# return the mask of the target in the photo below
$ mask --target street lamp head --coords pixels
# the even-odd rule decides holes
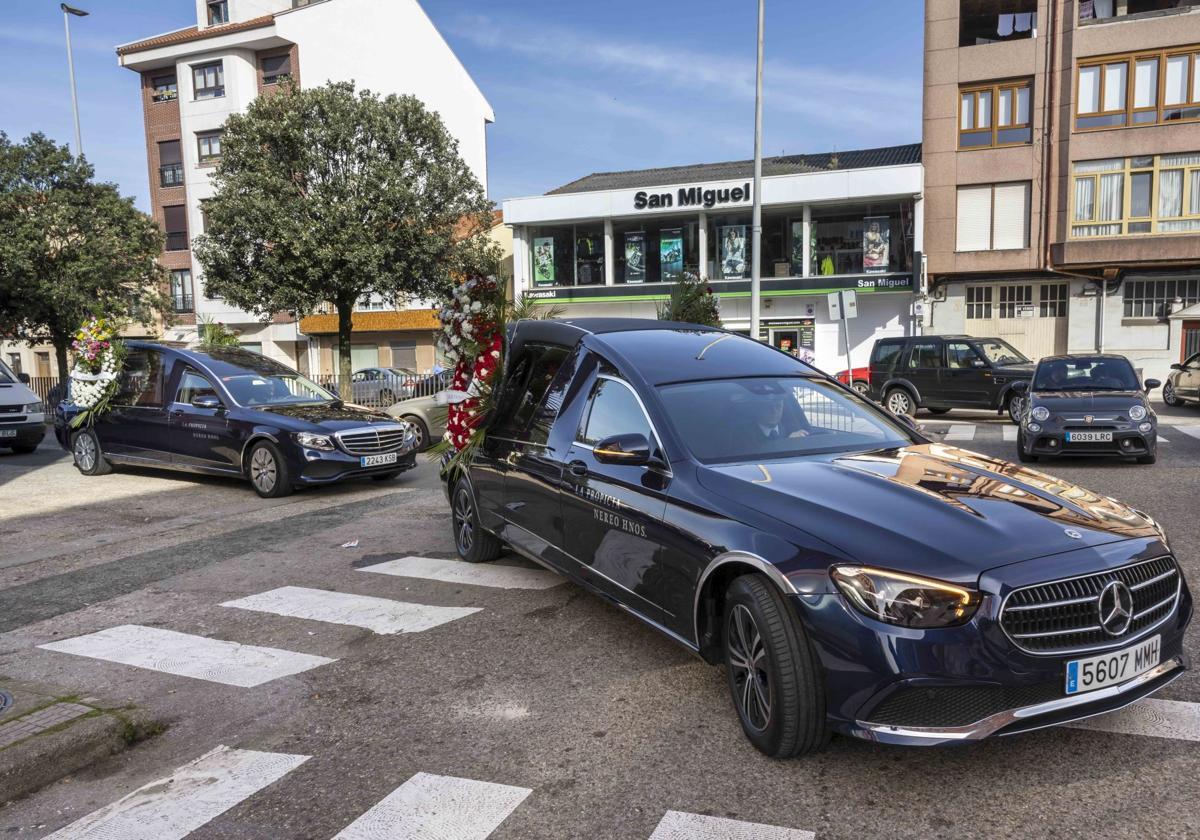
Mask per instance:
[[[70,6],[65,3],[60,3],[61,10],[65,13],[81,17],[89,15],[89,12],[76,8]]]

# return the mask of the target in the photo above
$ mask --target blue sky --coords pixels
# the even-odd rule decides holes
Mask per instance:
[[[490,193],[495,199],[540,193],[591,172],[749,158],[753,150],[754,0],[489,0],[423,0],[423,4],[494,107],[497,122],[489,128]],[[835,4],[796,0],[767,0],[764,148],[766,154],[813,152],[914,142],[920,139],[922,15],[918,0],[856,0]],[[115,181],[145,209],[148,179],[136,74],[117,67],[113,45],[194,24],[194,0],[75,0],[92,15],[72,21],[84,149],[102,179]],[[0,129],[17,139],[39,129],[64,144],[73,136],[61,13],[56,0],[3,0],[6,13],[0,24]]]

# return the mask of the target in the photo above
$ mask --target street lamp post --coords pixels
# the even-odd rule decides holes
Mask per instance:
[[[755,116],[753,192],[752,214],[751,315],[751,339],[760,340],[761,275],[761,257],[760,253],[762,228],[762,210],[761,197],[762,175],[762,103],[763,79],[764,0],[759,0],[758,5]]]
[[[88,12],[70,6],[65,3],[60,3],[60,7],[64,14],[64,24],[65,30],[72,103],[76,144],[75,149],[76,157],[82,157],[81,133],[74,72],[69,20],[70,16],[86,17]]]

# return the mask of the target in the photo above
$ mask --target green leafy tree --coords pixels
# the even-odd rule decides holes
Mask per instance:
[[[93,167],[38,132],[17,144],[0,131],[0,336],[36,343],[49,342],[54,346],[60,375],[67,375],[67,351],[80,324],[93,315],[119,322],[137,321],[150,328],[167,309],[165,272],[157,262],[164,240],[157,222],[135,208],[132,199],[121,196],[115,184],[93,182]]]
[[[236,347],[241,345],[237,334],[222,323],[202,316],[198,320],[197,329],[200,345],[214,347]]]
[[[498,247],[488,238],[491,204],[440,119],[413,96],[379,96],[367,91],[356,92],[353,83],[331,83],[319,88],[299,89],[289,85],[273,95],[256,98],[245,114],[229,117],[222,139],[222,157],[213,175],[214,196],[206,202],[207,230],[192,246],[205,272],[207,291],[267,320],[274,312],[312,313],[327,302],[337,310],[342,394],[351,373],[351,313],[357,300],[372,293],[400,306],[411,299],[445,296],[455,276],[493,272],[499,263]]]
[[[656,308],[659,320],[678,321],[716,327],[722,327],[720,316],[718,302],[707,282],[692,272],[686,272],[672,287],[669,299]]]

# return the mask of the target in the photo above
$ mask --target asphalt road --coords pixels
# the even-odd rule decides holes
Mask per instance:
[[[43,837],[159,779],[188,777],[176,771],[223,745],[234,750],[202,761],[249,760],[226,807],[187,836],[198,838],[420,837],[402,817],[413,801],[437,804],[444,838],[548,838],[751,837],[783,840],[878,837],[1200,837],[1200,720],[1168,737],[1063,727],[954,749],[915,750],[837,738],[819,755],[783,762],[763,758],[742,738],[721,673],[576,587],[519,571],[533,568],[511,557],[487,567],[440,566],[431,560],[453,557],[447,511],[431,464],[384,486],[370,482],[312,491],[268,503],[237,482],[128,471],[91,479],[77,475],[66,457],[46,446],[33,456],[0,456],[0,673],[145,707],[170,724],[165,734],[0,810],[0,833],[7,837]],[[1189,579],[1200,582],[1200,438],[1168,426],[1156,466],[1088,460],[1038,466],[1144,509],[1163,522]],[[930,434],[985,454],[1012,457],[1015,451],[994,415],[921,418]],[[207,670],[200,679],[177,674],[202,667],[208,639],[276,649],[238,673]],[[100,659],[38,647],[135,624],[150,641],[121,641]],[[339,605],[307,602],[297,588],[244,602],[287,586],[411,604],[402,615],[356,599],[340,616],[397,633],[334,622]],[[162,784],[137,801],[183,825],[201,805],[162,800]],[[1161,699],[1200,704],[1200,680],[1193,671],[1166,688]],[[268,667],[299,669],[254,685],[226,684]],[[787,834],[667,813],[709,816],[798,830]],[[404,557],[428,558],[389,575],[363,570]],[[1164,419],[1197,432],[1200,412]],[[111,660],[140,656],[151,668]],[[1200,651],[1194,624],[1187,647]],[[1184,718],[1199,706],[1175,704]]]

